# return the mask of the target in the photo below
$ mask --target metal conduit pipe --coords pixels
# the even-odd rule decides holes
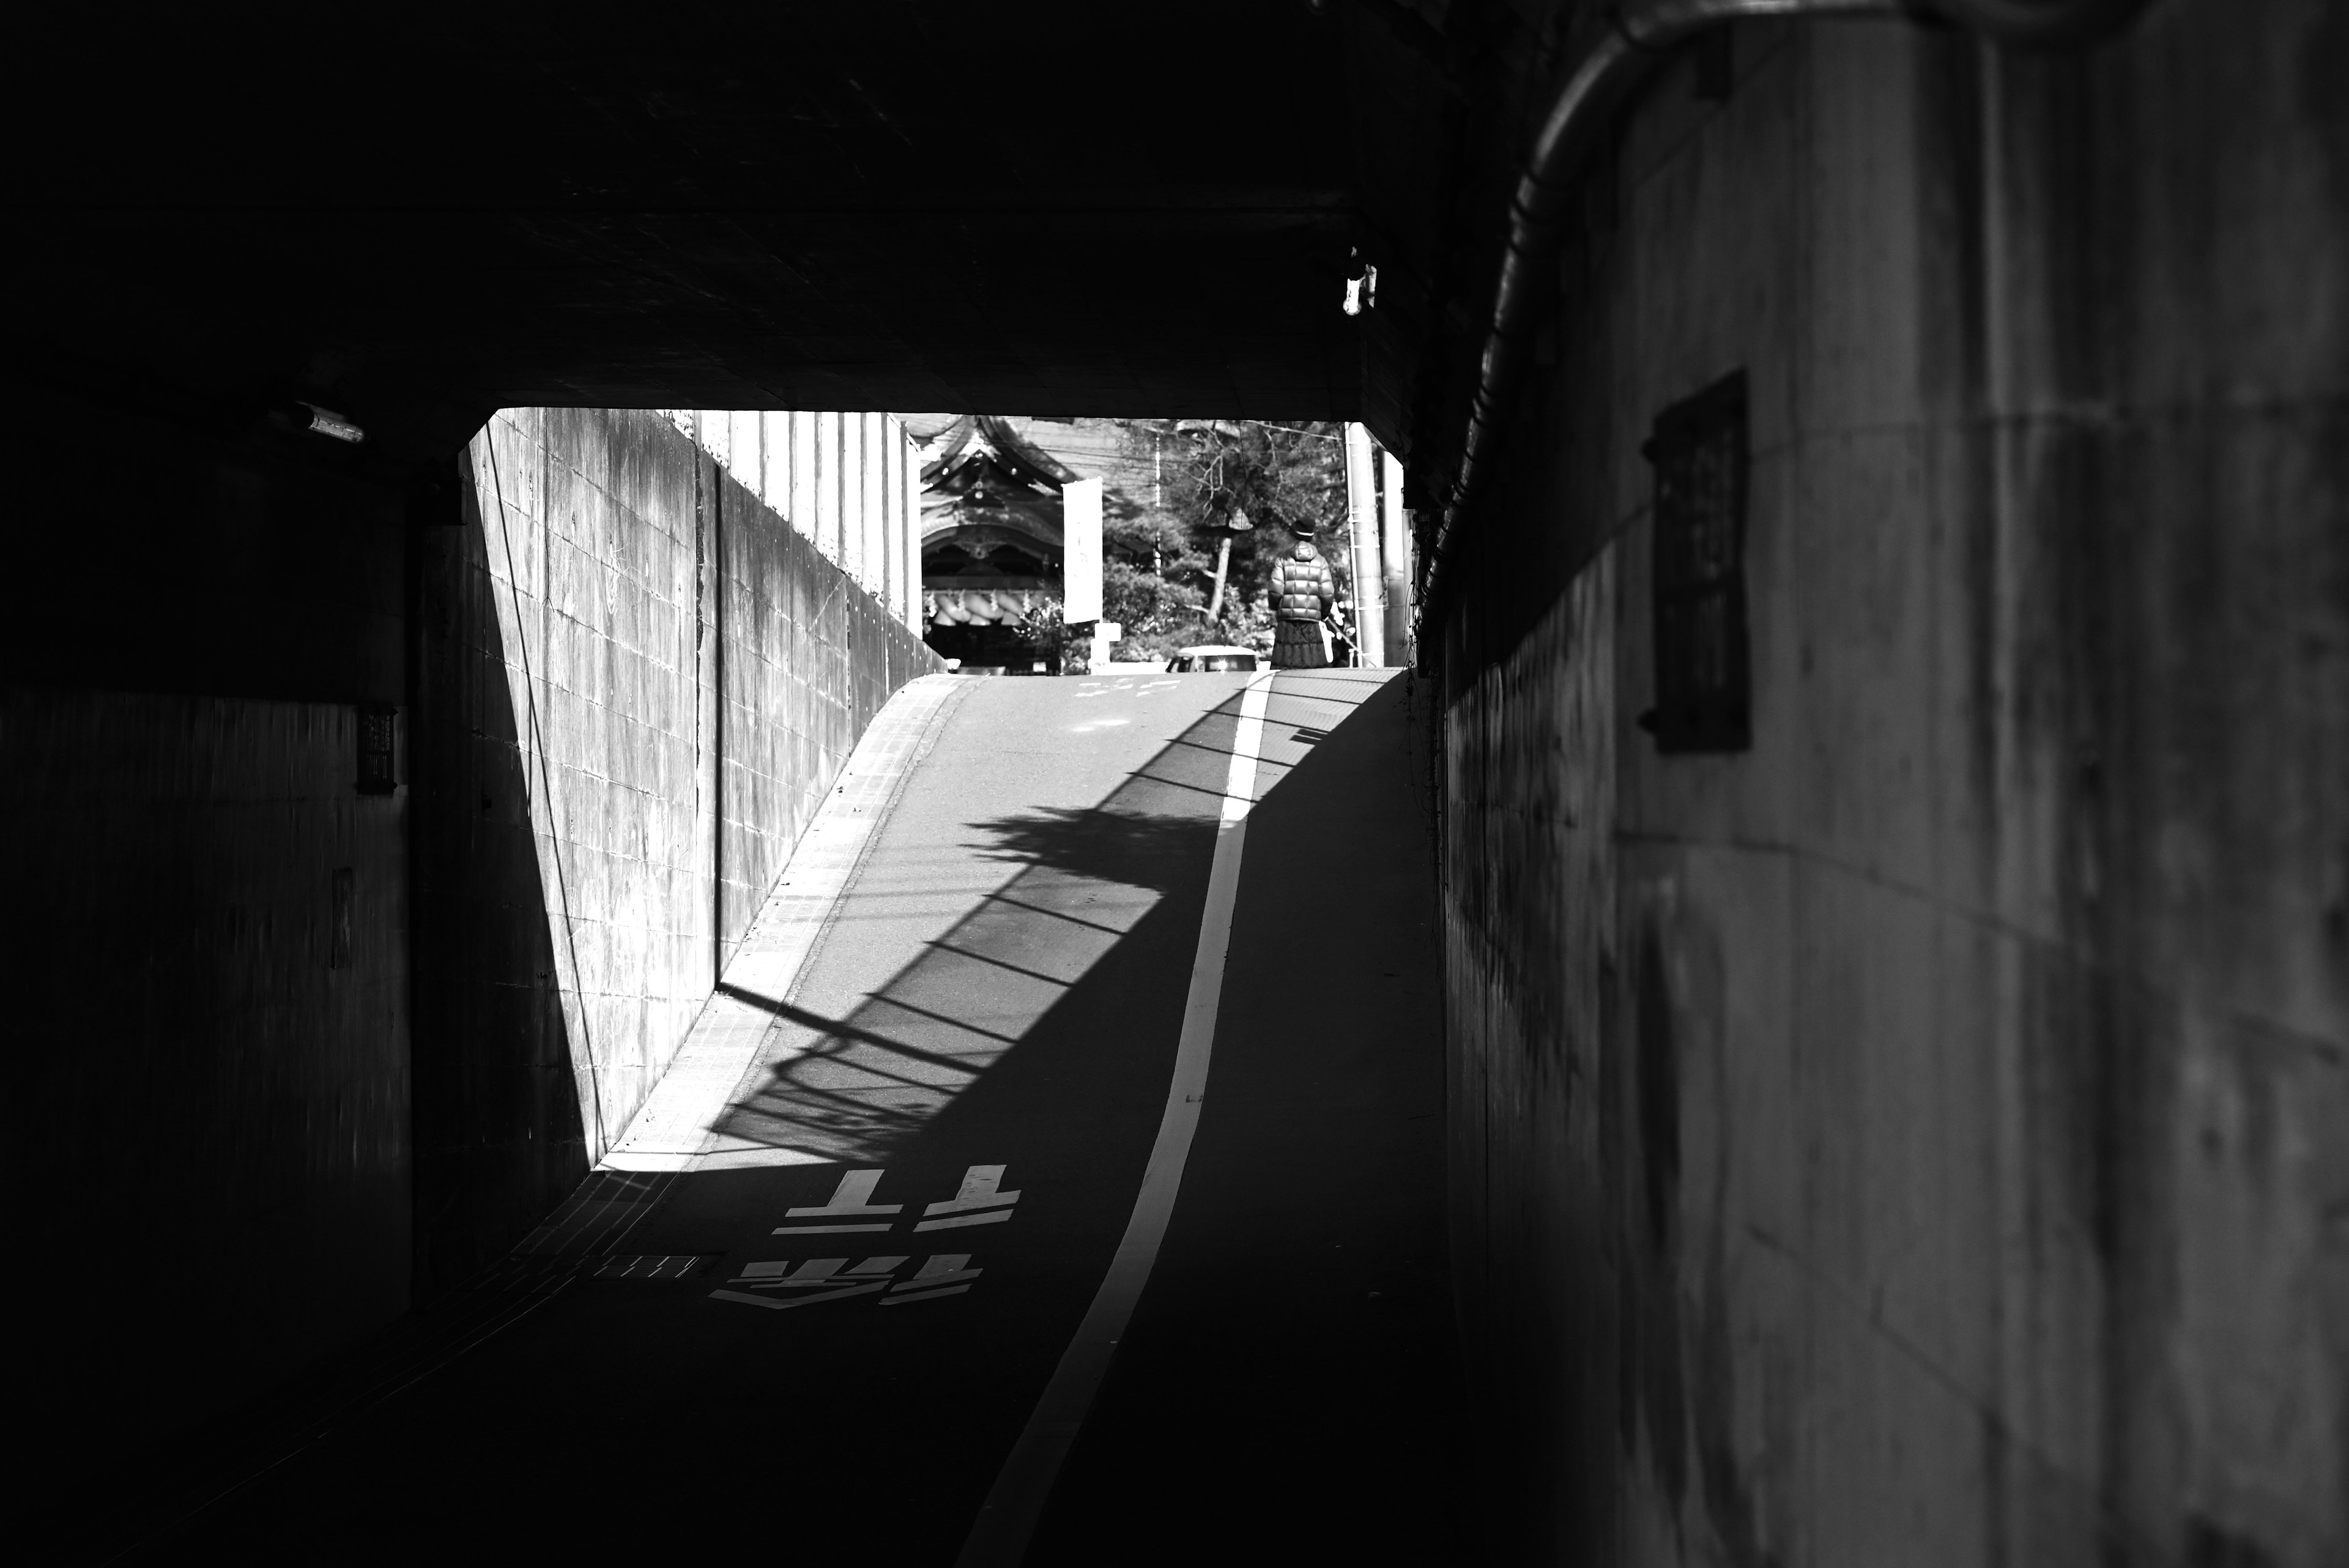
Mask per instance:
[[[2053,45],[2088,42],[2129,21],[2146,0],[1630,0],[1611,12],[1610,26],[1570,69],[1541,124],[1512,201],[1509,229],[1458,471],[1425,555],[1414,634],[1423,661],[1441,595],[1446,557],[1491,466],[1516,389],[1524,348],[1560,234],[1563,201],[1616,110],[1674,47],[1705,30],[1742,20],[1859,17],[1938,19],[1982,35],[2025,44]]]

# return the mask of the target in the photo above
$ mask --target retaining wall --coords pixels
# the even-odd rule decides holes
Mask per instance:
[[[428,1000],[417,1062],[422,1279],[429,1289],[452,1283],[516,1238],[622,1134],[677,1048],[863,728],[898,684],[938,667],[916,634],[668,418],[649,410],[509,410],[494,417],[468,452],[468,526],[428,535],[417,787],[432,808],[419,854]]]

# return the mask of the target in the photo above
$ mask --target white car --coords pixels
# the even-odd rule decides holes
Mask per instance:
[[[1253,649],[1229,645],[1198,645],[1180,649],[1167,663],[1168,672],[1255,671],[1259,668],[1259,655]]]

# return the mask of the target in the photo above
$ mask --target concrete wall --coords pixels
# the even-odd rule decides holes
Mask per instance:
[[[13,1303],[20,1349],[10,1380],[11,1413],[37,1440],[17,1476],[30,1491],[186,1423],[393,1319],[409,1303],[410,992],[406,798],[357,794],[358,704],[403,702],[408,559],[402,493],[334,453],[235,442],[49,389],[9,402],[0,428],[12,479],[9,612],[0,622],[7,681],[0,690],[0,882],[8,900],[5,965],[20,1278],[49,1280]]]
[[[844,566],[860,587],[907,625],[918,624],[919,455],[898,416],[876,412],[744,411],[672,410],[667,416],[763,504],[812,540],[823,557]]]
[[[634,1111],[711,988],[722,935],[738,937],[820,794],[890,689],[935,663],[906,628],[660,415],[565,410],[502,413],[468,453],[463,511],[415,506],[407,474],[367,451],[265,427],[210,427],[43,389],[11,389],[0,422],[11,473],[13,603],[0,628],[7,680],[0,688],[0,874],[13,913],[4,958],[17,1078],[21,1253],[66,1282],[26,1294],[11,1410],[43,1438],[19,1482],[37,1490],[78,1477],[117,1487],[139,1448],[251,1398],[372,1332],[497,1254],[564,1194]],[[357,794],[359,711],[376,703],[398,710],[396,793]],[[727,915],[719,916],[720,758],[726,771]]]
[[[1890,23],[1740,29],[1733,95],[1702,101],[1683,61],[1628,117],[1593,226],[1568,248],[1548,371],[1514,432],[1506,495],[1470,548],[1440,646],[1455,1233],[1461,1315],[1483,1405],[1498,1563],[2331,1564],[2349,1559],[2349,16],[2317,0],[2159,0],[2125,37],[2085,57],[2007,55]],[[1651,701],[1645,433],[1657,411],[1741,366],[1752,379],[1754,746],[1740,755],[1662,757],[1634,721]]]
[[[419,848],[429,1019],[418,1053],[421,1268],[428,1290],[453,1283],[512,1241],[622,1134],[673,1054],[864,726],[898,684],[936,667],[916,636],[755,493],[756,484],[790,492],[754,455],[761,421],[809,416],[669,417],[622,410],[511,410],[495,416],[468,451],[468,526],[428,536],[419,731],[429,738],[416,785],[432,805]],[[729,434],[699,444],[688,430]]]
[[[725,701],[721,929],[729,958],[762,905],[797,840],[874,714],[906,680],[943,666],[892,608],[823,558],[812,538],[783,523],[730,475],[712,493],[719,567],[725,586],[719,622],[726,633],[719,651]],[[875,556],[887,537],[875,532]]]

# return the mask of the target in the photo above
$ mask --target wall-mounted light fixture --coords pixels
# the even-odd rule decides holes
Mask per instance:
[[[1377,269],[1363,260],[1358,248],[1351,253],[1343,306],[1344,312],[1351,317],[1376,306]]]
[[[366,438],[363,429],[347,416],[326,410],[305,400],[290,400],[274,405],[271,411],[274,421],[296,432],[316,434],[354,445],[363,443]]]
[[[1652,554],[1651,563],[1655,706],[1638,719],[1664,753],[1739,752],[1751,745],[1749,658],[1743,551],[1748,489],[1747,389],[1742,369],[1661,413],[1642,451],[1654,471]]]
[[[305,402],[298,406],[307,410],[311,417],[307,428],[308,431],[357,445],[364,441],[366,434],[357,424],[347,417]]]

